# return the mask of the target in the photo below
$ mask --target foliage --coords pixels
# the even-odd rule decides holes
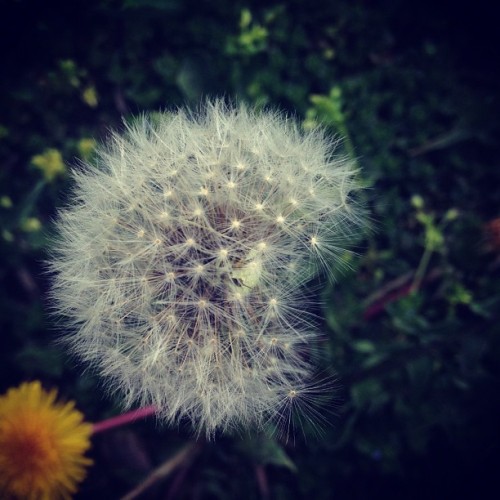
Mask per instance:
[[[322,316],[325,339],[318,354],[326,372],[335,369],[338,379],[336,416],[330,416],[319,440],[304,423],[305,441],[299,429],[295,443],[275,441],[256,446],[256,437],[224,437],[204,447],[191,466],[157,487],[158,499],[168,491],[177,498],[341,498],[405,498],[486,492],[493,487],[493,467],[499,447],[499,243],[497,219],[500,204],[498,60],[495,51],[498,46],[494,16],[479,1],[472,10],[447,2],[429,5],[425,2],[278,1],[113,0],[64,2],[18,0],[5,7],[0,22],[4,52],[0,90],[0,178],[1,264],[0,319],[4,342],[0,361],[1,390],[36,377],[77,402],[88,420],[99,420],[116,412],[119,405],[106,397],[91,373],[84,374],[55,342],[54,319],[48,316],[47,279],[42,263],[52,244],[52,221],[56,208],[64,205],[71,186],[66,169],[93,155],[94,146],[133,115],[199,101],[208,94],[235,97],[261,107],[278,107],[297,116],[308,128],[319,122],[344,137],[345,152],[356,159],[366,191],[359,201],[369,208],[374,230],[359,239],[358,258],[345,262],[350,270],[335,283],[321,284]],[[182,429],[160,428],[147,422],[95,438],[94,466],[82,488],[80,498],[115,497],[132,488],[149,470],[191,439]]]

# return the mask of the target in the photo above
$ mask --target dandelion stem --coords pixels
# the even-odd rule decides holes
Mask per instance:
[[[154,414],[157,410],[155,406],[151,405],[146,407],[135,410],[130,411],[120,415],[106,419],[93,425],[93,434],[95,434],[109,430],[135,421],[141,419],[145,418]]]

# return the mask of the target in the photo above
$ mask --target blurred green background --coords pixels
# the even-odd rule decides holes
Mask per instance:
[[[76,364],[54,343],[60,334],[46,298],[49,281],[43,266],[54,230],[52,221],[58,206],[63,206],[71,185],[68,169],[80,159],[91,159],[95,145],[131,116],[183,104],[197,105],[204,96],[228,96],[259,106],[274,106],[292,113],[306,128],[318,123],[345,137],[344,148],[357,162],[365,189],[363,201],[371,212],[371,230],[357,242],[358,257],[350,262],[351,270],[321,290],[324,341],[321,362],[326,373],[334,370],[338,378],[335,408],[320,438],[310,434],[307,424],[294,443],[258,437],[223,437],[205,445],[195,460],[149,491],[143,498],[253,499],[496,498],[500,485],[496,464],[500,449],[500,272],[500,117],[499,36],[495,16],[486,2],[408,2],[403,0],[367,1],[96,0],[59,2],[52,1],[4,0],[0,2],[1,75],[0,80],[0,332],[0,392],[25,380],[40,379],[46,387],[58,387],[62,397],[73,399],[91,422],[119,413],[119,402],[105,396],[105,385]],[[92,453],[95,463],[77,498],[118,498],[192,438],[182,429],[161,428],[151,419],[95,437]]]

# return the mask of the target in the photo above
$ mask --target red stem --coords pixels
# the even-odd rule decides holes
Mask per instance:
[[[100,422],[93,424],[93,434],[95,434],[106,431],[113,428],[118,427],[155,414],[157,410],[155,406],[149,406],[139,409],[130,411],[120,415],[106,419]]]
[[[411,291],[411,284],[407,284],[396,290],[386,295],[381,299],[372,304],[364,311],[363,316],[364,320],[370,320],[377,315],[385,310],[386,306],[391,303],[399,299],[407,296]]]

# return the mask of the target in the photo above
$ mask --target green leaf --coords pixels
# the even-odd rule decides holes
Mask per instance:
[[[386,403],[390,396],[384,391],[380,382],[374,379],[368,379],[351,386],[351,397],[354,407],[361,409],[374,409]]]
[[[360,340],[353,342],[353,348],[357,351],[363,353],[371,353],[375,351],[376,350],[376,346],[375,345],[372,341],[368,340]]]
[[[274,440],[265,436],[259,435],[241,443],[240,447],[246,455],[250,456],[254,462],[264,465],[273,465],[287,468],[288,469],[293,472],[297,472],[297,468],[280,444]]]

